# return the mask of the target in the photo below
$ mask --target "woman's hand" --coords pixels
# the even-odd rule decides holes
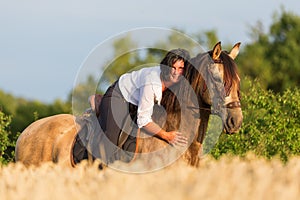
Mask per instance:
[[[166,140],[168,143],[174,146],[186,146],[188,143],[188,141],[186,137],[181,133],[177,131],[173,131],[167,132],[165,131],[159,126],[155,123],[154,122],[150,122],[145,126],[143,127],[145,130],[153,135],[155,135],[162,139]]]
[[[176,146],[186,146],[188,143],[188,141],[186,137],[181,133],[177,131],[172,131],[168,132],[165,132],[165,134],[163,134],[162,138],[169,142],[171,145]]]

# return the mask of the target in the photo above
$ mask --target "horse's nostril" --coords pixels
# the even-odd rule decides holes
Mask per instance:
[[[226,126],[227,132],[233,132],[233,133],[237,131],[241,128],[242,122],[242,121],[237,118],[236,118],[232,116],[230,117],[228,117],[226,122]]]
[[[229,117],[227,120],[227,125],[229,129],[230,127],[230,129],[234,127],[234,118],[233,117]]]
[[[232,116],[230,120],[232,127],[234,127],[235,123],[234,118]]]

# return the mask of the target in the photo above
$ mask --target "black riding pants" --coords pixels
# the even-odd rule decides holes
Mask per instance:
[[[104,133],[108,140],[104,143],[107,158],[109,162],[113,162],[113,160],[117,159],[115,154],[118,150],[118,141],[120,133],[124,124],[124,121],[130,113],[132,119],[136,122],[137,106],[134,105],[127,102],[122,95],[118,85],[118,81],[117,81],[109,87],[103,97],[99,109],[100,113],[98,119],[101,127]]]

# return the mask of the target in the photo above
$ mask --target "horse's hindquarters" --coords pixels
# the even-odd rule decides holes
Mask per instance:
[[[71,150],[74,139],[77,132],[77,126],[73,115],[65,114],[60,114],[38,120],[33,123],[24,130],[19,137],[16,144],[16,161],[22,162],[26,165],[38,165],[44,162],[53,162],[60,163],[71,166]]]

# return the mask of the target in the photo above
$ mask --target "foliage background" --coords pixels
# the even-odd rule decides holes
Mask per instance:
[[[237,60],[242,81],[242,103],[244,118],[243,126],[240,132],[234,135],[228,135],[222,134],[211,153],[216,159],[225,154],[231,154],[243,156],[250,151],[260,156],[268,158],[278,157],[285,162],[293,155],[299,155],[300,143],[299,135],[300,128],[299,117],[300,113],[299,109],[300,93],[299,89],[300,81],[300,47],[300,17],[283,9],[279,13],[275,13],[272,24],[267,32],[263,31],[261,22],[250,28],[251,42],[243,46]],[[48,116],[60,113],[71,113],[72,97],[72,91],[82,91],[82,101],[87,101],[87,94],[89,84],[99,84],[93,77],[89,77],[86,83],[79,86],[70,92],[68,100],[64,102],[58,99],[52,103],[48,104],[37,101],[28,100],[10,95],[0,90],[0,162],[6,163],[14,160],[14,146],[19,133],[33,121]],[[126,71],[133,67],[142,63],[159,62],[163,52],[150,50],[143,56],[133,53],[122,56],[116,62],[110,63],[110,71],[106,71],[102,81],[108,83],[113,81]],[[199,33],[189,34],[207,49],[211,49],[219,39],[216,30],[209,30]],[[135,45],[134,39],[129,36],[115,42],[114,46],[115,52],[131,47]],[[177,44],[179,48],[183,45],[176,37],[171,35],[166,42],[160,41],[158,45],[168,49],[168,43]],[[229,50],[234,44],[222,44],[223,48]],[[208,140],[212,134],[208,132]],[[99,86],[99,93],[103,92]]]

